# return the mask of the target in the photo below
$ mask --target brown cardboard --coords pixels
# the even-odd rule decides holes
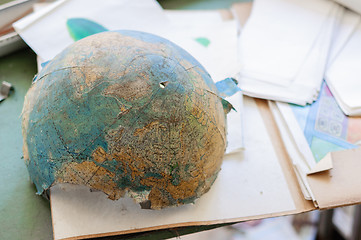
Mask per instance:
[[[240,26],[244,26],[251,13],[252,6],[252,2],[246,2],[242,3],[232,4],[231,11],[233,14],[238,20],[240,24]]]
[[[297,210],[295,213],[305,212],[307,211],[314,210],[315,208],[314,204],[310,201],[304,199],[297,177],[293,169],[292,163],[283,144],[277,125],[268,105],[267,100],[256,99],[257,105],[261,113],[264,122],[267,128],[268,132],[272,139],[273,146],[276,151],[280,163],[283,171],[287,180],[288,185],[293,197]]]
[[[333,167],[331,170],[315,174],[310,175],[307,177],[320,209],[325,209],[349,205],[361,203],[361,148],[353,149],[334,152],[330,154],[333,163]]]
[[[332,169],[333,167],[331,153],[328,153],[325,157],[318,162],[315,166],[308,174],[309,175],[317,173],[328,170]]]
[[[196,201],[194,205],[186,205],[179,207],[155,211],[143,210],[129,198],[124,198],[117,201],[108,200],[103,192],[90,192],[88,188],[77,186],[56,186],[51,189],[51,205],[55,239],[80,239],[92,236],[106,236],[140,232],[175,227],[205,225],[212,225],[222,223],[229,223],[297,213],[314,209],[303,198],[299,192],[293,171],[287,171],[287,176],[279,160],[279,156],[272,143],[277,136],[272,136],[268,133],[272,126],[265,126],[274,120],[269,121],[263,116],[267,108],[263,109],[264,101],[257,105],[254,99],[245,96],[244,103],[244,121],[247,127],[244,132],[246,140],[244,152],[226,155],[221,170],[217,179],[209,192]]]

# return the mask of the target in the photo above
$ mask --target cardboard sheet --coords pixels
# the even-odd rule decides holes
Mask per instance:
[[[51,200],[54,235],[54,239],[65,239],[80,236],[95,236],[110,235],[180,226],[210,224],[235,221],[246,218],[255,218],[256,216],[278,214],[285,212],[295,211],[296,207],[291,193],[269,136],[254,99],[245,98],[244,105],[244,119],[246,127],[245,132],[245,152],[226,156],[220,173],[210,191],[197,200],[195,204],[174,208],[170,208],[157,211],[149,210],[143,210],[129,198],[124,198],[117,201],[110,200],[101,192],[91,192],[86,188],[78,186],[66,185],[56,186],[51,189]]]
[[[309,175],[307,178],[316,198],[320,209],[324,209],[361,203],[361,193],[360,189],[361,183],[360,171],[361,167],[361,148],[356,149],[352,149],[333,152],[330,154],[332,159],[333,167],[331,170],[317,174]]]
[[[293,197],[294,203],[295,201],[296,210],[290,212],[273,214],[272,216],[280,216],[284,214],[291,214],[304,212],[316,209],[312,201],[306,200],[303,193],[303,187],[299,184],[299,180],[296,172],[294,169],[292,161],[283,143],[280,130],[278,129],[276,121],[273,115],[269,106],[268,101],[259,99],[255,99],[259,112],[260,112],[268,133],[272,140],[272,145],[276,153],[284,175],[286,179],[288,187]],[[265,217],[270,217],[269,215]]]

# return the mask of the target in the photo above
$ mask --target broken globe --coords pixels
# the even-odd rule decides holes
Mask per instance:
[[[111,199],[115,200],[127,194],[144,207],[156,209],[190,203],[208,191],[219,173],[226,146],[226,121],[224,109],[216,87],[206,70],[187,52],[171,42],[155,35],[134,31],[115,31],[101,33],[79,40],[64,50],[48,63],[36,77],[26,96],[22,116],[22,125],[24,142],[23,147],[24,156],[31,180],[36,186],[38,194],[42,194],[52,186],[58,183],[67,183],[85,185],[92,189],[103,191]]]

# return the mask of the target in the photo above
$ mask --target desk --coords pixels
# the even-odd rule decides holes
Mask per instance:
[[[2,58],[0,58],[0,82],[5,80],[13,84],[15,91],[10,97],[0,104],[0,180],[2,183],[0,186],[0,239],[52,239],[52,230],[50,208],[48,201],[39,196],[35,195],[35,187],[30,183],[27,171],[24,163],[22,159],[22,149],[21,122],[20,115],[22,108],[24,96],[31,83],[32,78],[36,72],[36,56],[31,50],[25,49]],[[173,237],[185,234],[219,227],[227,224],[220,225],[189,227],[142,233],[138,235],[137,239],[146,239],[153,238],[155,239]],[[205,6],[205,1],[171,1],[160,1],[167,8],[179,8],[183,9],[196,8],[221,8],[225,8],[229,7],[231,1],[220,1],[212,0],[210,4]],[[122,236],[123,239],[134,237],[134,235],[130,236]],[[117,237],[112,237],[104,239],[117,239]],[[175,7],[177,3],[181,7]]]
[[[36,63],[36,55],[29,49],[24,49],[4,57],[0,58],[0,82],[5,81],[9,82],[14,86],[15,90],[10,97],[0,103],[0,210],[0,239],[35,239],[39,240],[52,238],[52,229],[50,207],[49,201],[35,194],[36,191],[34,185],[30,183],[29,178],[22,156],[22,147],[21,120],[20,116],[25,95],[37,70]],[[232,3],[237,0],[226,0],[228,1],[216,0],[207,1],[201,0],[184,0],[180,1],[172,0],[167,1],[163,0],[159,2],[166,8],[177,9],[210,9],[229,8]],[[226,225],[227,224],[202,227],[192,227],[180,228],[176,230],[164,230],[151,233],[151,237],[155,239],[174,237],[185,234],[204,230]],[[142,233],[138,239],[150,239],[149,233]]]
[[[31,84],[32,78],[37,71],[36,64],[36,55],[29,49],[24,49],[0,59],[0,82],[4,81],[8,81],[14,86],[15,90],[10,97],[0,103],[0,209],[0,239],[50,239],[52,236],[52,228],[49,202],[43,198],[34,194],[35,190],[34,185],[30,183],[27,171],[22,156],[22,147],[21,120],[20,116],[25,94]]]

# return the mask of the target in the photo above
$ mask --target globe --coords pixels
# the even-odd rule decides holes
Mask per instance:
[[[216,87],[206,70],[187,52],[170,41],[148,33],[125,30],[95,34],[80,40],[68,47],[47,64],[34,79],[31,87],[26,95],[22,114],[23,144],[24,157],[31,180],[36,186],[38,194],[42,194],[55,184],[62,183],[85,185],[92,189],[103,191],[110,199],[115,200],[127,195],[131,197],[144,208],[157,209],[191,203],[209,190],[219,172],[226,146],[226,121],[224,109]]]

